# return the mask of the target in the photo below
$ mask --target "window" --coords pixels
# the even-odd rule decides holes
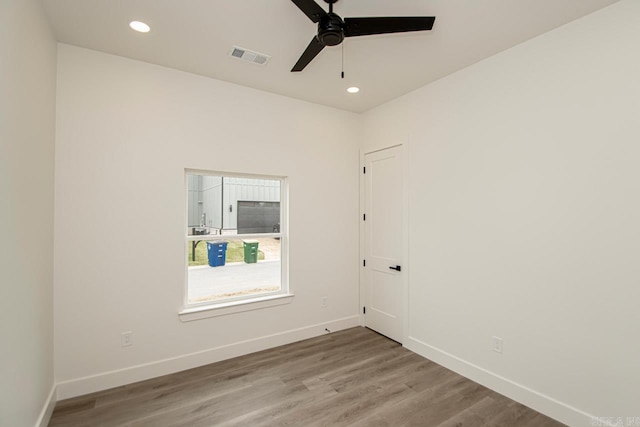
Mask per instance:
[[[194,171],[186,170],[187,197],[186,252],[187,262],[185,308],[260,301],[288,294],[287,274],[286,178]]]

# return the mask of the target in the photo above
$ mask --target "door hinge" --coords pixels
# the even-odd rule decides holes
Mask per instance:
[[[366,167],[363,167],[363,174],[366,174]]]
[[[363,314],[366,314],[366,307],[363,307]]]
[[[366,260],[363,260],[363,267],[366,267]]]
[[[366,221],[366,214],[363,214],[363,221]]]

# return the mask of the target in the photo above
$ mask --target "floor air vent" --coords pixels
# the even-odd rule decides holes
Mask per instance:
[[[264,54],[248,50],[234,45],[229,54],[232,57],[256,64],[261,65],[265,65],[270,58],[269,56]]]

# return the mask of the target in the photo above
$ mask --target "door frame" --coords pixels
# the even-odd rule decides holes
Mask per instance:
[[[362,263],[365,258],[365,227],[363,216],[365,213],[366,202],[365,197],[365,175],[363,171],[366,155],[392,148],[401,147],[402,183],[401,194],[402,206],[402,226],[400,231],[402,236],[402,270],[403,272],[401,280],[402,286],[401,296],[402,304],[402,313],[401,317],[402,325],[402,342],[403,346],[407,342],[409,331],[409,274],[410,270],[409,259],[409,209],[408,186],[409,168],[408,141],[365,149],[360,149],[359,168],[359,240],[360,254],[359,263],[360,267],[359,272],[359,305],[358,310],[361,326],[365,326],[365,316],[363,312],[365,293],[365,268]]]

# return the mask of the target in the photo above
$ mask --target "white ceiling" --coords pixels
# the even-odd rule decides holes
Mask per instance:
[[[334,11],[343,17],[436,15],[434,30],[426,32],[348,38],[344,44],[346,79],[340,79],[342,46],[327,48],[301,73],[290,73],[291,69],[316,32],[316,26],[289,0],[43,0],[58,41],[164,66],[350,111],[362,112],[490,56],[617,1],[609,0],[339,0]],[[232,44],[270,55],[271,61],[264,67],[228,57]],[[140,20],[151,25],[151,32],[143,35],[128,28],[130,20]],[[362,91],[354,96],[344,89],[353,85],[359,86]],[[323,0],[316,0],[324,7],[328,6]]]

